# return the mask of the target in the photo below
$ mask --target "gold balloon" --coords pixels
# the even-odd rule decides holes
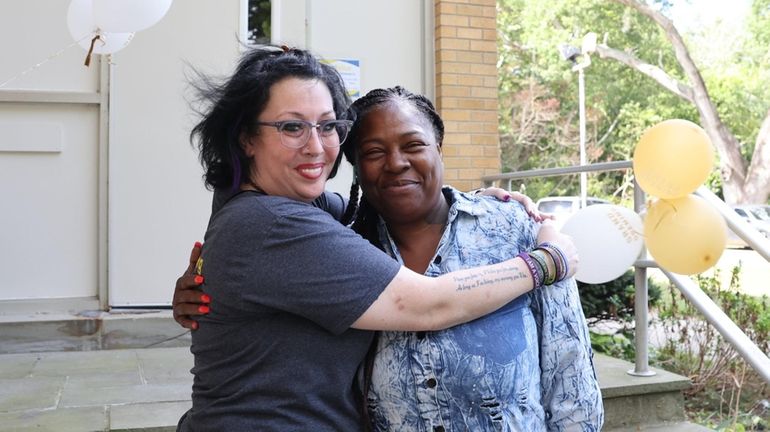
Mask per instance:
[[[633,157],[633,167],[635,177],[640,186],[647,194],[666,199],[682,197],[691,193],[704,182],[713,168],[714,160],[714,150],[710,139],[701,127],[686,120],[672,119],[658,123],[645,131],[635,149]]]
[[[703,272],[717,263],[726,246],[726,224],[722,216],[702,198],[692,195],[670,200],[657,200],[649,206],[644,221],[644,232],[645,242],[650,253],[660,266],[675,273],[690,275]]]

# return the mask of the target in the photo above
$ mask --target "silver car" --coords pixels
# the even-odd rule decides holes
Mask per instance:
[[[734,211],[744,219],[749,224],[762,234],[766,238],[770,238],[770,205],[759,205],[743,205],[733,206]],[[737,247],[748,247],[745,241],[730,231],[727,240],[728,246]]]
[[[542,198],[537,201],[536,206],[539,212],[552,214],[556,218],[554,222],[559,230],[568,219],[581,208],[581,198],[578,196],[558,196],[556,197],[548,197]],[[598,204],[613,204],[606,200],[594,197],[586,197],[586,206]]]

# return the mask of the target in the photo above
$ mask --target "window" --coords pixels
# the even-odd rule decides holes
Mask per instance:
[[[271,0],[248,0],[248,28],[247,35],[249,44],[266,44],[270,43],[271,31]]]

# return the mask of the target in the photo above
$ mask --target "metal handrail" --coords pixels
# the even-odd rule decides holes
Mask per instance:
[[[719,332],[758,373],[763,377],[766,382],[770,383],[770,358],[758,348],[756,344],[737,326],[707,294],[703,292],[697,284],[690,278],[672,273],[662,268],[662,272],[677,286],[682,293],[706,318]]]
[[[492,186],[493,182],[497,181],[508,180],[508,190],[511,190],[511,181],[515,179],[521,179],[535,177],[541,177],[554,176],[587,172],[606,171],[632,168],[632,161],[613,161],[609,162],[597,163],[580,166],[562,167],[542,169],[530,170],[492,175],[484,176],[481,179],[486,187]]]
[[[742,239],[755,251],[765,258],[766,261],[770,262],[770,241],[761,234],[755,227],[751,225],[738,215],[729,207],[721,199],[708,189],[704,187],[700,187],[694,193],[705,200],[723,216],[729,228]]]
[[[719,307],[697,284],[687,277],[672,273],[659,266],[655,261],[648,258],[645,247],[634,265],[635,269],[635,338],[636,350],[635,367],[628,374],[640,376],[651,376],[656,374],[649,369],[648,354],[648,294],[647,267],[658,267],[707,320],[769,384],[770,382],[770,359]],[[705,200],[723,216],[729,228],[770,263],[770,242],[753,227],[743,220],[718,197],[705,187],[701,187],[694,193]],[[485,176],[481,179],[486,188],[497,182],[507,181],[508,191],[514,179],[563,175],[587,172],[607,171],[632,168],[632,161],[617,161],[577,166],[531,170]],[[634,182],[634,209],[639,214],[645,207],[645,194]]]

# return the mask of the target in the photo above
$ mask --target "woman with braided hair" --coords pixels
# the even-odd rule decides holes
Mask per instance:
[[[312,204],[336,202],[324,192],[325,182],[335,170],[340,159],[340,146],[346,139],[351,122],[344,117],[349,101],[340,75],[305,50],[263,46],[244,53],[233,75],[220,84],[204,80],[199,93],[207,104],[192,134],[198,145],[206,185],[225,193],[226,199],[217,200],[200,254],[191,265],[191,273],[177,283],[197,279],[208,302],[207,313],[199,318],[200,326],[192,335],[191,350],[195,358],[192,408],[179,420],[179,431],[353,431],[361,428],[360,404],[356,404],[356,375],[373,340],[374,330],[439,330],[479,318],[498,309],[547,281],[569,278],[578,260],[570,239],[547,226],[538,231],[538,239],[551,245],[548,251],[533,249],[501,258],[500,262],[430,278],[403,266],[339,222],[341,206],[329,205],[328,212]],[[190,313],[177,300],[175,291],[174,317]]]
[[[366,406],[374,431],[535,431],[600,431],[603,419],[602,401],[593,366],[589,335],[574,280],[569,278],[522,296],[497,311],[473,321],[444,330],[424,332],[381,331],[366,369]],[[352,221],[354,230],[413,271],[433,277],[465,268],[495,263],[536,247],[538,226],[517,202],[512,205],[442,187],[443,163],[440,156],[445,126],[429,99],[397,87],[374,90],[352,104],[350,110],[356,119],[342,151],[354,167],[355,177],[344,222]],[[552,275],[545,276],[547,285],[553,282]],[[541,254],[529,252],[538,261]]]

